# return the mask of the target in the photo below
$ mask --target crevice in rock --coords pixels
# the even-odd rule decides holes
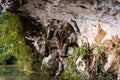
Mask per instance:
[[[21,30],[23,31],[21,32],[25,38],[26,42],[31,48],[33,51],[33,56],[38,59],[33,61],[34,64],[36,60],[39,63],[41,63],[46,66],[50,69],[54,64],[58,64],[61,65],[54,75],[59,75],[62,71],[65,64],[68,59],[68,58],[71,53],[68,54],[70,48],[74,49],[72,48],[78,47],[77,39],[80,37],[79,41],[87,47],[96,42],[96,43],[100,43],[104,37],[104,39],[110,39],[112,34],[113,35],[118,35],[116,36],[120,37],[120,27],[119,29],[120,22],[119,24],[120,18],[120,0],[24,0],[19,0],[17,4],[15,0],[11,3],[4,1],[5,2],[0,2],[3,8],[3,12],[10,11],[17,14],[21,16],[20,18],[22,26]],[[96,39],[94,42],[94,38],[97,32],[97,27],[95,27],[96,23],[98,23],[99,21],[102,25],[101,27],[105,30],[101,33],[103,33],[102,39]],[[93,74],[101,71],[98,69],[94,71],[93,70]],[[91,58],[88,54],[85,58],[88,57],[91,61]],[[23,1],[22,6],[20,1]],[[86,64],[89,65],[89,62]],[[101,36],[101,34],[99,35],[97,36]],[[97,57],[101,58],[100,56]],[[102,55],[102,54],[103,53],[99,54]],[[99,67],[99,66],[100,65],[96,66]],[[98,74],[94,75],[97,76],[97,75]],[[105,31],[106,33],[103,32]]]
[[[54,67],[52,66],[56,63],[56,60],[59,64],[59,68],[57,68],[56,73],[54,73],[56,76],[60,74],[61,74],[62,70],[63,71],[65,64],[64,62],[66,62],[69,56],[68,51],[70,46],[71,47],[78,47],[77,38],[77,34],[79,34],[79,32],[76,32],[71,24],[66,21],[62,21],[54,19],[49,22],[51,23],[47,26],[46,27],[41,24],[37,22],[33,19],[28,17],[22,16],[20,17],[21,25],[21,30],[26,42],[31,48],[33,53],[31,54],[34,56],[32,56],[35,61],[33,60],[33,69],[37,70],[34,68],[37,66],[34,66],[38,63],[46,65],[49,65],[49,67]],[[55,63],[54,62],[55,60]]]

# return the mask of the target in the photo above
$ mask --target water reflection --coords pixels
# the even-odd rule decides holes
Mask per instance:
[[[19,71],[19,68],[14,65],[0,65],[0,80],[48,80],[48,79],[45,79],[46,77],[44,76],[42,77],[42,75],[39,75],[39,74],[26,75],[24,73],[22,73]],[[44,77],[44,78],[43,78]],[[50,79],[49,80],[50,80]]]

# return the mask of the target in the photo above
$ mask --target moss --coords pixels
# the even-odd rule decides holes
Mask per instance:
[[[1,54],[11,54],[17,58],[17,62],[16,65],[17,63],[19,67],[24,68],[24,66],[28,68],[26,69],[30,69],[31,67],[31,60],[32,62],[31,56],[31,52],[30,48],[26,45],[23,37],[20,33],[20,28],[21,24],[19,20],[19,16],[18,16],[14,14],[12,14],[8,12],[9,13],[5,13],[0,19],[0,39],[1,43],[0,44]]]

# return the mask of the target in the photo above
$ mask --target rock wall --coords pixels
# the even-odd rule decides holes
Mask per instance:
[[[48,46],[50,46],[48,44],[46,45],[46,40],[47,38],[49,44],[51,45],[55,44],[55,46],[58,45],[57,46],[54,51],[51,50],[50,54],[45,55],[43,60],[43,64],[49,66],[49,61],[51,61],[52,63],[51,59],[54,61],[53,57],[54,58],[58,57],[56,53],[55,52],[57,51],[59,54],[60,52],[59,59],[61,62],[59,60],[59,69],[57,73],[56,71],[56,75],[59,75],[62,70],[61,68],[66,62],[67,61],[63,60],[69,58],[64,55],[64,59],[62,54],[61,56],[61,53],[66,53],[66,49],[69,53],[68,47],[65,49],[67,41],[70,42],[76,42],[76,35],[77,35],[78,42],[77,43],[80,45],[85,42],[86,43],[87,42],[90,44],[97,43],[97,44],[107,39],[110,39],[111,41],[112,36],[116,36],[120,37],[120,0],[74,0],[17,0],[19,1],[14,0],[11,2],[4,0],[2,0],[0,1],[3,8],[3,13],[6,11],[10,11],[24,17],[28,18],[25,24],[26,24],[29,22],[33,24],[37,24],[36,26],[40,28],[44,28],[42,33],[41,29],[38,31],[36,36],[32,36],[32,38],[29,34],[27,37],[25,36],[26,39],[29,40],[33,41],[32,46],[34,46],[39,54],[40,53],[46,53],[46,46]],[[56,37],[56,35],[53,39],[51,39],[49,40],[49,36],[51,36],[51,35],[47,35],[47,33],[49,34],[51,30],[52,31],[56,34],[55,30],[58,30],[57,33],[61,35],[64,38],[62,43],[62,40],[57,36],[57,40],[55,39]],[[31,32],[36,32],[31,28]],[[46,29],[49,31],[44,32],[44,29]],[[69,33],[70,35],[66,37],[64,36],[68,35]],[[32,17],[33,21],[31,21],[30,17],[31,19]],[[77,32],[81,34],[79,34],[75,33]],[[22,20],[23,22],[24,24],[24,20]],[[55,54],[51,54],[51,53],[55,53]],[[60,29],[62,30],[61,31],[59,31]],[[62,27],[62,29],[61,29],[61,25]],[[98,34],[98,36],[95,35]],[[40,43],[40,44],[38,43],[39,41]],[[96,39],[99,38],[101,39]],[[42,45],[44,46],[39,46]],[[49,30],[50,27],[50,31]],[[82,40],[83,38],[83,42]],[[53,40],[53,44],[52,42]]]
[[[116,35],[120,37],[120,27],[119,29],[120,21],[120,1],[118,0],[82,0],[18,0],[20,1],[13,0],[13,2],[11,3],[6,1],[9,5],[6,4],[4,0],[3,2],[2,0],[0,1],[2,4],[4,12],[6,9],[11,10],[12,7],[12,10],[22,11],[21,15],[29,16],[35,19],[36,19],[36,21],[41,23],[45,26],[47,26],[48,25],[50,20],[53,19],[61,20],[65,20],[72,24],[74,27],[74,25],[71,21],[71,19],[74,19],[76,21],[81,33],[86,36],[87,36],[88,39],[90,44],[94,43],[94,39],[95,35],[97,32],[97,27],[98,23],[100,23],[102,27],[106,32],[107,33],[104,39],[110,39],[111,37],[111,35]]]
[[[120,37],[120,22],[120,1],[118,0],[103,0],[105,1],[99,0],[88,0],[90,1],[84,0],[31,0],[33,1],[28,1],[28,3],[19,8],[19,10],[27,14],[33,18],[37,20],[36,21],[41,23],[46,26],[48,25],[50,20],[53,19],[61,20],[65,20],[72,24],[74,26],[73,22],[71,22],[71,18],[72,19],[76,21],[80,31],[82,35],[85,35],[87,37],[90,44],[94,43],[94,38],[97,32],[97,26],[99,22],[101,26],[106,32],[106,34],[104,39],[110,39],[111,37],[111,35],[116,35]]]

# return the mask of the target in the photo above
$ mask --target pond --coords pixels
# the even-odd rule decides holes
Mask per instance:
[[[0,80],[51,80],[49,79],[51,78],[47,79],[47,76],[44,76],[38,73],[37,73],[30,75],[25,75],[25,74],[20,72],[18,67],[17,67],[14,65],[0,65]]]

